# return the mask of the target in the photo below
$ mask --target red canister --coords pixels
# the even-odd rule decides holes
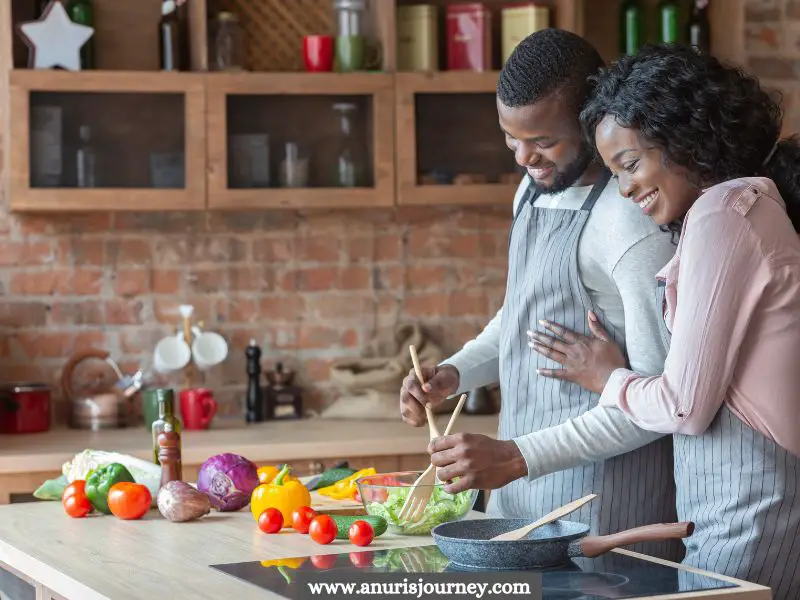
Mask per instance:
[[[447,70],[460,70],[487,71],[491,70],[492,44],[491,13],[483,3],[465,3],[447,5]]]
[[[13,383],[0,385],[0,434],[20,434],[44,432],[50,430],[51,418],[51,391],[49,387],[43,384],[33,383]]]

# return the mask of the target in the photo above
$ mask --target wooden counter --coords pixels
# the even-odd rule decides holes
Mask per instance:
[[[213,429],[205,431],[188,431],[183,434],[182,455],[185,478],[192,479],[197,469],[211,455],[226,452],[240,454],[260,465],[283,462],[290,463],[298,475],[314,474],[342,459],[349,460],[353,468],[374,467],[382,472],[425,468],[430,459],[425,451],[429,434],[428,427],[414,428],[402,422],[398,421],[371,421],[312,419],[297,421],[275,421],[246,426],[240,422],[215,424]],[[60,476],[63,463],[85,448],[113,451],[149,459],[152,451],[150,433],[143,427],[101,431],[59,430],[41,434],[0,436],[0,504],[8,504],[18,494],[25,498],[45,480]],[[496,436],[497,416],[474,416],[464,415],[459,417],[456,430]]]
[[[51,600],[73,599],[80,600],[173,598],[177,600],[205,598],[268,599],[278,596],[210,568],[211,564],[264,560],[362,550],[339,539],[329,546],[316,545],[308,536],[289,531],[275,535],[265,535],[257,529],[248,510],[232,513],[213,513],[202,520],[188,523],[168,523],[154,510],[139,521],[123,521],[109,515],[74,520],[66,516],[59,502],[40,502],[0,507],[0,566],[28,582],[16,581],[8,576],[0,578],[18,589],[27,585],[27,595],[10,593],[11,597]],[[770,592],[762,587],[735,581],[743,588],[660,596],[656,600],[770,600]],[[430,536],[404,537],[385,534],[374,541],[370,549],[380,549],[431,544]],[[0,585],[0,596],[13,590],[4,590]],[[719,579],[733,580],[705,573]]]

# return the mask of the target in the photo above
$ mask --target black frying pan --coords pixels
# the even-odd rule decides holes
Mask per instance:
[[[537,569],[557,567],[568,563],[575,557],[596,557],[619,547],[647,541],[660,541],[689,537],[694,529],[694,524],[689,522],[648,525],[603,536],[588,536],[589,526],[579,522],[558,520],[534,530],[525,539],[509,541],[492,541],[492,537],[527,525],[531,521],[522,519],[470,519],[437,525],[432,531],[432,535],[441,552],[454,564],[473,569],[507,570],[514,569]]]

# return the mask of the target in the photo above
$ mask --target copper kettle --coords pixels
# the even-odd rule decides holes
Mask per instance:
[[[95,430],[124,427],[132,420],[133,397],[137,395],[142,386],[141,370],[131,377],[125,376],[107,350],[89,349],[73,355],[63,368],[61,379],[62,394],[71,405],[70,427]],[[76,385],[76,372],[85,369],[80,386]]]

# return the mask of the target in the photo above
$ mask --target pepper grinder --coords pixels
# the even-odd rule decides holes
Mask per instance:
[[[167,423],[163,431],[158,437],[159,452],[158,456],[162,469],[160,485],[162,487],[172,480],[182,481],[182,466],[180,434],[174,430],[171,423]]]
[[[261,349],[252,338],[246,350],[247,363],[248,385],[246,399],[246,419],[247,423],[260,422],[264,421],[263,410],[263,402],[260,384],[261,370],[260,360],[261,358]]]

